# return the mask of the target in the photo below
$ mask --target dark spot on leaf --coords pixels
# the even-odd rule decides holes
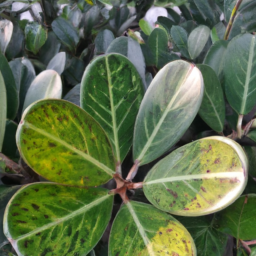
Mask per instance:
[[[26,144],[27,142],[27,141],[23,139],[23,143]]]
[[[40,190],[38,189],[34,189],[34,191],[38,192]]]
[[[21,214],[18,213],[13,213],[12,216],[17,216]]]
[[[44,216],[47,220],[49,217],[48,215],[44,215]]]
[[[201,190],[204,192],[206,192],[206,189],[202,186],[201,185]]]
[[[22,223],[23,224],[27,223],[27,222],[20,220],[16,220],[17,223]]]
[[[60,169],[58,173],[57,171],[57,175],[60,175],[62,171],[62,169]]]
[[[214,162],[215,164],[219,164],[220,162],[220,158],[217,158]]]
[[[172,194],[173,197],[176,198],[178,197],[177,193],[171,190],[172,189],[167,189],[167,191],[171,194]]]
[[[207,170],[207,173],[210,173],[210,170]]]
[[[38,211],[40,207],[39,206],[35,204],[31,204],[34,209],[34,210]]]
[[[80,239],[80,240],[82,244],[86,241],[84,239]]]
[[[40,232],[35,235],[38,236],[42,233]]]
[[[56,118],[61,122],[63,120],[60,116],[59,118]]]
[[[56,144],[49,142],[48,143],[49,147],[56,147]]]
[[[26,208],[20,208],[25,211],[30,211]]]
[[[189,210],[189,208],[184,208],[184,210]]]
[[[162,232],[159,232],[160,235],[162,235]]]
[[[20,206],[20,204],[13,204],[13,206]]]
[[[167,229],[167,233],[168,232],[174,231],[171,229]]]
[[[26,249],[28,246],[28,240],[25,240],[24,245]]]

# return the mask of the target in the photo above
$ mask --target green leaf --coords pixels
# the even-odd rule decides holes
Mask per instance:
[[[1,71],[0,72],[0,152],[2,152],[2,148],[5,134],[5,127],[7,111],[7,98],[5,85],[3,77]]]
[[[58,40],[56,35],[55,35],[53,31],[50,31],[48,34],[48,35],[47,39],[45,43],[41,48],[38,55],[39,55],[39,59],[43,64],[48,65],[49,62],[52,58],[54,56],[59,52],[61,45],[60,41]]]
[[[230,18],[232,11],[237,1],[238,0],[224,0],[224,10],[225,20],[228,22]],[[240,10],[244,7],[252,3],[252,0],[243,0],[240,5],[239,10]]]
[[[59,75],[56,71],[52,70],[47,70],[42,72],[33,80],[27,92],[26,97],[24,102],[23,111],[31,104],[36,101],[42,99],[53,98],[60,99],[62,94],[62,84],[61,79]]]
[[[224,97],[221,85],[219,80],[214,70],[209,66],[202,64],[197,66],[200,70],[203,76],[204,82],[204,95],[202,103],[199,112],[200,117],[214,130],[222,133],[225,119],[225,104]]]
[[[179,49],[181,53],[185,58],[190,59],[189,52],[188,54],[187,37],[187,33],[185,29],[179,26],[173,26],[171,29],[171,36],[175,44]]]
[[[25,186],[14,195],[6,209],[4,219],[4,233],[19,255],[35,255],[35,251],[39,255],[85,255],[90,252],[100,239],[107,226],[110,219],[113,203],[113,195],[108,195],[108,190],[101,188],[93,188],[87,189],[83,188],[71,187],[48,183],[38,183]]]
[[[210,66],[216,73],[221,81],[223,80],[223,73],[225,58],[225,56],[228,44],[228,41],[223,40],[219,40],[212,45],[207,54],[205,58],[203,63]]]
[[[56,71],[59,75],[61,75],[65,68],[66,60],[66,54],[65,52],[61,52],[57,54],[51,59],[51,60],[48,64],[46,69],[48,70],[52,70]]]
[[[7,118],[10,119],[14,119],[16,115],[18,108],[19,101],[18,96],[18,92],[15,84],[15,80],[11,69],[8,63],[6,58],[0,53],[0,71],[2,74],[4,81],[6,89],[7,99]]]
[[[5,52],[11,39],[13,31],[13,23],[11,21],[7,20],[0,20],[0,52],[3,54],[5,54]]]
[[[32,82],[35,78],[36,76],[34,68],[30,60],[23,57],[24,58],[19,58],[12,60],[14,61],[9,62],[10,67],[14,76],[15,81],[17,90],[18,90],[19,96],[19,107],[18,111],[19,119],[21,116],[23,107],[26,95],[29,88]]]
[[[190,125],[199,110],[203,96],[203,80],[200,70],[193,65],[181,60],[177,60],[170,63],[160,70],[151,83],[143,99],[136,121],[135,126],[133,146],[133,159],[139,161],[140,165],[148,163],[160,156],[174,145],[181,137]]]
[[[229,103],[234,110],[239,114],[246,114],[250,112],[255,105],[256,89],[256,77],[255,73],[256,65],[256,43],[255,36],[248,34],[243,34],[234,38],[228,45],[225,57],[224,71],[225,87],[226,96]]]
[[[44,177],[48,180],[64,184],[82,186],[96,186],[104,183],[111,179],[115,169],[115,164],[112,149],[104,131],[95,120],[84,111],[78,107],[66,101],[53,99],[51,100],[41,100],[31,105],[26,110],[18,127],[16,138],[18,148],[23,158],[30,167],[40,175]]]
[[[146,34],[144,35],[148,35],[148,36],[152,33],[153,29],[149,23],[145,20],[144,19],[140,19],[139,23],[140,29]]]
[[[215,220],[215,224],[214,222],[215,227],[222,232],[230,235],[238,239],[245,240],[252,240],[256,239],[256,228],[255,230],[256,220],[255,208],[256,200],[256,194],[251,194],[247,195],[243,195],[238,199],[234,203],[224,210],[215,215]]]
[[[209,27],[202,25],[199,26],[193,30],[189,36],[188,41],[188,51],[190,55],[191,59],[194,59],[199,56],[199,55],[203,50],[209,38],[210,34],[211,31],[210,31]]]
[[[256,256],[256,247],[253,247],[251,251],[251,252],[250,256]]]
[[[4,246],[0,247],[0,255],[3,256],[17,256],[17,254],[15,253],[13,248],[10,243],[5,244]]]
[[[158,210],[151,205],[132,201],[123,205],[117,215],[114,221],[110,235],[109,246],[109,256],[130,256],[139,255],[144,256],[167,255],[180,255],[185,256],[196,255],[196,249],[192,238],[186,229],[176,219],[169,215]]]
[[[143,84],[137,71],[130,61],[124,56],[117,54],[110,54],[96,58],[86,69],[81,85],[81,105],[103,128],[109,138],[113,148],[117,162],[122,162],[132,145],[133,131],[135,120],[143,95]]]
[[[156,67],[161,68],[167,63],[170,61],[167,50],[168,50],[168,38],[166,33],[163,29],[157,28],[153,30],[148,39],[148,45],[153,57],[153,62]]]
[[[144,181],[143,189],[146,196],[153,205],[160,209],[177,215],[186,216],[199,216],[209,214],[220,210],[226,207],[236,200],[243,191],[247,183],[248,169],[248,163],[246,155],[240,145],[228,138],[215,136],[216,137],[208,137],[191,143],[177,149],[155,165],[147,175]]]
[[[103,29],[105,30],[100,31],[97,35],[95,39],[95,53],[96,55],[103,54],[107,51],[108,48],[111,43],[115,38],[113,32],[107,29]]]
[[[247,135],[247,137],[254,141],[255,143],[256,141],[256,130],[254,130],[250,131]]]
[[[221,22],[220,22],[216,24],[211,31],[211,35],[212,41],[214,44],[215,42],[220,40],[224,38],[224,36],[226,29],[225,25]]]
[[[213,223],[210,219],[208,215],[204,217],[178,217],[178,220],[184,225],[191,235],[194,240],[197,250],[197,256],[223,256],[225,252],[228,236],[218,231],[213,227]]]
[[[20,190],[20,186],[6,187],[8,186],[0,185],[0,220],[1,218],[0,227],[0,249],[4,243],[7,242],[7,238],[5,236],[3,232],[3,218],[5,209],[8,203],[12,196],[16,193],[19,188]],[[2,254],[0,255],[2,256]]]
[[[25,33],[26,47],[27,49],[35,54],[37,54],[41,47],[43,46],[47,39],[47,31],[40,25],[36,22],[31,22],[33,23],[28,23],[25,28]]]
[[[3,144],[2,153],[11,158],[15,158],[16,157],[17,147],[16,143],[15,136],[17,129],[17,124],[14,122],[10,120],[7,120],[6,123],[5,128],[5,132]]]
[[[72,88],[65,96],[63,99],[68,101],[78,106],[80,106],[80,92],[81,84],[78,84]]]
[[[60,40],[70,51],[75,52],[76,50],[77,45],[79,41],[79,36],[77,31],[70,22],[60,17],[59,17],[53,21],[52,24],[52,29],[53,31]]]
[[[112,41],[106,52],[106,54],[113,53],[118,53],[123,55],[127,57],[133,64],[136,68],[140,75],[145,85],[145,62],[143,54],[140,46],[138,42],[129,37],[125,37],[121,36],[123,37],[119,37]]]

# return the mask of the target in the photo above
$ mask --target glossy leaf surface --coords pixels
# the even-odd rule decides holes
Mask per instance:
[[[243,34],[236,37],[229,43],[226,54],[224,67],[225,89],[227,99],[232,108],[239,114],[246,114],[250,112],[255,105],[256,89],[256,77],[255,73],[256,65],[256,43],[255,36],[248,34]]]
[[[178,255],[187,256],[196,255],[196,251],[193,240],[187,230],[174,218],[172,216],[158,210],[151,205],[132,201],[122,206],[122,207],[115,219],[111,231],[109,245],[109,256],[151,256],[174,255]]]
[[[3,77],[0,71],[0,152],[2,152],[2,148],[5,134],[5,127],[7,112],[7,98],[5,85]]]
[[[178,217],[178,220],[184,225],[191,235],[194,240],[196,246],[197,252],[197,256],[221,256],[225,255],[225,251],[228,238],[228,236],[216,230],[213,226],[213,222],[209,215],[204,217]]]
[[[19,255],[35,255],[35,251],[39,255],[86,255],[98,242],[106,228],[111,216],[113,201],[113,196],[108,194],[108,190],[100,188],[93,188],[89,189],[65,186],[48,183],[36,183],[38,184],[27,185],[17,192],[11,200],[5,212],[4,223],[4,232]]]
[[[225,60],[225,56],[228,44],[228,41],[223,40],[219,40],[212,45],[207,54],[205,58],[203,63],[210,66],[216,73],[221,81],[222,81],[224,65]]]
[[[53,98],[60,99],[62,94],[62,84],[61,79],[59,75],[56,71],[52,70],[47,70],[42,72],[33,80],[27,92],[26,97],[24,102],[23,111],[31,104],[36,101],[42,99]]]
[[[104,54],[113,40],[115,39],[114,35],[111,30],[106,29],[104,30],[99,32],[96,37],[95,40],[95,52],[97,55],[100,54]]]
[[[139,21],[140,30],[141,29],[147,36],[148,34],[148,36],[152,33],[153,29],[151,26],[146,20],[142,19]]]
[[[79,41],[79,37],[77,32],[76,30],[70,22],[60,17],[59,17],[52,22],[52,27],[53,31],[56,35],[61,41],[65,46],[67,46],[70,51],[75,52],[76,48],[77,45]]]
[[[61,52],[57,54],[51,59],[51,60],[48,64],[46,69],[54,70],[55,71],[60,75],[61,75],[65,68],[66,60],[66,54],[65,52]]]
[[[256,194],[250,194],[248,195],[243,195],[227,208],[216,215],[215,221],[215,225],[220,231],[233,236],[238,239],[247,240],[256,240],[256,231],[255,227],[256,223],[256,210],[255,206],[256,202]]]
[[[8,63],[6,58],[0,52],[0,70],[2,74],[4,81],[6,90],[7,98],[7,118],[10,119],[14,119],[16,115],[18,108],[19,101],[18,96],[18,92],[16,86],[14,77],[11,69]]]
[[[222,133],[225,119],[225,104],[223,92],[221,85],[217,76],[214,70],[210,67],[206,65],[202,64],[198,66],[203,76],[204,82],[204,95],[202,103],[199,112],[200,117],[214,130]]]
[[[187,38],[188,36],[186,30],[180,26],[172,26],[171,31],[171,35],[173,40],[175,44],[179,49],[182,55],[187,58],[190,59],[189,52],[188,54]]]
[[[203,95],[203,79],[199,69],[185,61],[178,60],[170,63],[160,70],[151,83],[143,99],[136,121],[135,126],[133,148],[133,156],[134,160],[139,160],[141,165],[148,163],[160,156],[179,140],[192,122],[200,107]]]
[[[0,20],[0,52],[3,54],[5,54],[5,52],[10,41],[12,36],[13,30],[13,25],[11,21],[7,20]]]
[[[116,54],[111,54],[105,56],[99,57],[90,64],[85,71],[81,85],[81,105],[103,128],[107,134],[113,147],[117,161],[122,162],[131,147],[133,134],[133,128],[135,120],[143,95],[143,85],[140,77],[137,71],[130,61],[122,55]]]
[[[75,104],[75,105],[80,106],[80,96],[81,84],[78,84],[70,90],[65,96],[63,99]]]
[[[248,165],[246,156],[241,146],[229,138],[217,137],[209,137],[191,143],[177,149],[155,165],[148,174],[145,179],[143,189],[147,198],[153,205],[162,210],[175,214],[185,216],[197,216],[204,215],[218,211],[226,207],[236,200],[236,199],[243,191],[247,183],[248,169]]]
[[[46,42],[47,36],[47,32],[42,26],[35,22],[31,22],[33,23],[28,23],[25,28],[25,33],[26,47],[27,49],[35,54],[37,54],[40,49],[44,44]]]
[[[42,176],[49,180],[64,184],[83,186],[93,186],[100,185],[110,180],[115,169],[115,164],[112,149],[106,136],[102,129],[95,120],[84,111],[71,103],[61,100],[43,100],[37,102],[26,109],[18,128],[16,138],[18,148],[23,158],[32,169]]]
[[[209,38],[210,34],[210,30],[207,26],[201,25],[200,25],[191,32],[188,38],[188,51],[192,60],[199,56],[206,44]]]

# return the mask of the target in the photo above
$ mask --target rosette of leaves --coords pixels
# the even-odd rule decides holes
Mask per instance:
[[[143,182],[134,183],[133,179],[142,165],[151,162],[168,151],[181,137],[192,122],[200,107],[204,91],[204,84],[200,70],[194,65],[181,60],[171,62],[162,68],[154,78],[145,94],[140,76],[133,64],[124,56],[117,54],[108,54],[97,58],[86,68],[81,84],[81,108],[67,101],[55,99],[44,99],[31,104],[24,112],[16,134],[17,145],[21,155],[26,162],[34,171],[51,182],[40,182],[24,186],[12,197],[7,206],[4,217],[4,232],[19,256],[32,255],[87,255],[98,242],[106,229],[111,217],[114,195],[119,194],[124,201],[112,225],[109,242],[109,255],[117,256],[126,255],[196,255],[196,248],[193,240],[186,228],[169,213],[185,216],[198,216],[218,211],[235,201],[244,189],[247,179],[247,159],[241,147],[235,142],[227,138],[219,137],[210,137],[193,142],[175,150],[160,161],[151,169]],[[122,174],[121,164],[133,144],[134,164],[125,180]],[[133,201],[127,196],[127,191],[142,188],[147,198],[153,205]],[[112,179],[116,180],[116,188],[110,191],[100,186]]]

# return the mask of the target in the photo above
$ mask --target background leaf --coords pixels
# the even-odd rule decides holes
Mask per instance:
[[[37,54],[40,49],[44,44],[46,42],[47,36],[47,32],[42,26],[35,22],[31,22],[33,23],[28,23],[25,28],[25,33],[26,47],[27,49],[35,54]]]
[[[57,54],[51,59],[51,60],[48,64],[46,69],[48,70],[52,70],[56,71],[59,75],[61,75],[65,68],[66,60],[66,54],[65,52],[61,52]]]
[[[63,99],[75,104],[75,105],[80,106],[80,96],[81,84],[78,84],[72,88],[65,96]]]
[[[11,39],[13,31],[13,23],[11,21],[7,20],[0,20],[0,52],[3,54],[5,54],[5,52]]]
[[[248,195],[244,195],[237,199],[234,203],[224,210],[215,215],[215,222],[214,224],[217,229],[224,233],[229,234],[238,239],[247,240],[252,240],[256,239],[256,231],[254,228],[256,221],[255,208],[256,198],[256,194],[250,194]]]
[[[96,55],[103,54],[107,51],[108,48],[111,43],[115,38],[113,32],[107,29],[103,29],[105,30],[100,31],[97,35],[95,39],[95,53]]]
[[[146,255],[183,255],[185,256],[194,255],[196,252],[195,246],[193,240],[187,230],[175,219],[171,216],[158,210],[150,205],[138,202],[131,201],[123,205],[115,219],[111,230],[109,244],[109,256],[113,256],[117,255],[121,256]]]
[[[225,57],[224,71],[225,87],[226,96],[229,103],[234,110],[239,114],[246,114],[250,112],[255,105],[256,89],[256,76],[254,72],[256,68],[256,47],[255,36],[248,34],[243,34],[236,37],[229,43]]]
[[[39,174],[49,180],[64,184],[82,186],[93,186],[100,185],[111,179],[115,169],[115,164],[112,149],[106,136],[102,129],[95,120],[84,111],[71,103],[61,100],[55,100],[43,100],[39,101],[27,108],[18,127],[16,138],[18,148],[23,158],[30,167]],[[45,117],[43,122],[42,117]]]
[[[235,201],[238,196],[242,193],[247,183],[248,169],[248,164],[246,156],[240,145],[230,139],[216,136],[217,137],[208,137],[188,144],[177,149],[155,165],[147,175],[144,181],[143,190],[148,200],[156,207],[164,211],[183,216],[199,216],[204,215],[218,211],[226,207]]]
[[[2,152],[2,148],[5,134],[5,126],[7,111],[7,98],[5,84],[2,75],[0,71],[0,106],[0,152]]]
[[[192,60],[199,56],[200,52],[201,53],[205,46],[209,38],[210,34],[210,30],[207,26],[201,25],[200,25],[191,32],[188,38],[188,51]]]
[[[6,58],[0,53],[0,70],[2,74],[4,81],[6,90],[7,98],[7,118],[10,119],[14,119],[16,115],[18,108],[19,101],[18,96],[18,92],[15,83],[14,77],[12,73],[12,71],[8,63]]]
[[[224,97],[221,85],[218,78],[216,74],[212,68],[204,64],[196,65],[200,70],[203,76],[204,82],[204,95],[202,103],[199,112],[200,117],[214,130],[222,133],[225,119],[225,104]]]
[[[60,99],[62,94],[62,84],[61,79],[59,75],[56,71],[52,70],[47,70],[42,72],[33,80],[27,92],[26,97],[24,102],[23,111],[31,104],[36,101],[41,99],[54,98]]]
[[[117,162],[122,162],[131,147],[133,135],[133,129],[136,117],[143,95],[143,84],[137,71],[130,61],[122,55],[116,54],[109,54],[96,59],[86,68],[81,85],[81,106],[101,125],[108,136],[114,150]]]
[[[88,189],[82,188],[64,186],[48,183],[35,183],[37,184],[27,185],[15,194],[6,210],[4,220],[4,232],[8,239],[12,241],[12,245],[15,245],[16,250],[19,255],[33,255],[36,250],[39,255],[53,254],[51,255],[87,255],[99,240],[105,230],[110,219],[113,203],[113,195],[108,195],[108,190],[101,188],[92,188]]]
[[[153,29],[151,26],[146,20],[142,19],[139,21],[140,30],[141,29],[147,36],[148,34],[148,36],[152,33]]]
[[[188,128],[195,116],[201,104],[203,93],[203,79],[200,71],[194,66],[184,61],[178,60],[168,64],[162,69],[158,73],[154,78],[147,91],[142,102],[136,121],[135,126],[133,146],[133,156],[134,160],[139,160],[140,165],[148,163],[160,156],[176,143]]]

